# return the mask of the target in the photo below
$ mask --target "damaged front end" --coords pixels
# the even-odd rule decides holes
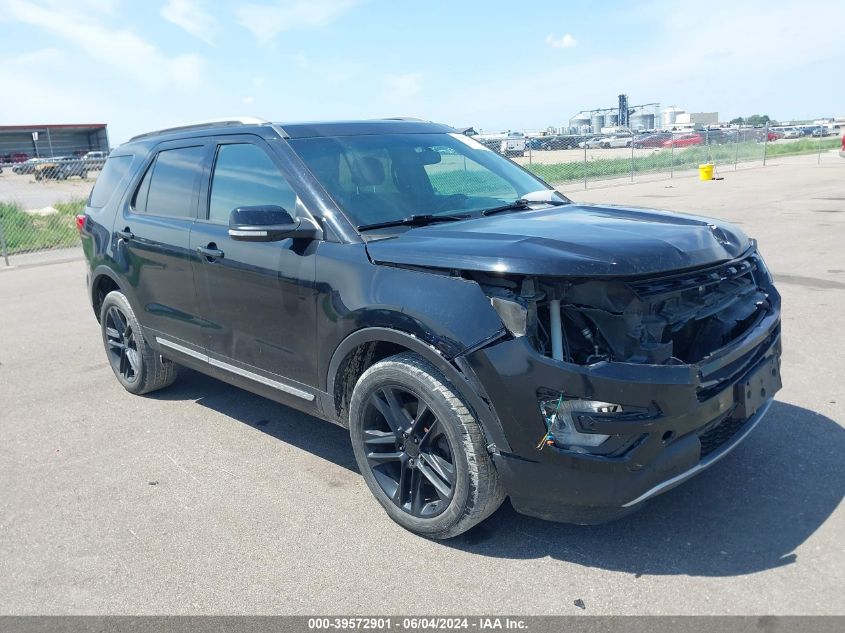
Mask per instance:
[[[481,285],[511,335],[510,339],[472,353],[466,358],[481,380],[503,424],[512,452],[497,459],[518,510],[546,518],[592,522],[591,516],[605,518],[601,510],[629,508],[675,484],[727,453],[757,422],[780,386],[780,298],[762,259],[754,248],[735,260],[689,271],[634,278],[558,278],[471,273],[471,277]],[[578,507],[574,516],[564,509],[554,510],[554,501],[562,508]],[[571,468],[565,476],[560,473],[560,465]]]

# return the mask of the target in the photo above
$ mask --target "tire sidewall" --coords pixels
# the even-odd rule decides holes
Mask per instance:
[[[104,347],[109,365],[120,384],[129,392],[135,394],[141,394],[145,382],[145,374],[147,370],[145,359],[146,343],[143,338],[140,326],[126,297],[118,291],[112,291],[105,296],[101,308],[100,317],[101,333]],[[115,369],[111,362],[106,329],[106,312],[113,306],[117,307],[124,315],[134,334],[135,338],[139,368],[134,381],[129,382]]]
[[[440,391],[432,389],[432,385],[412,371],[408,371],[412,366],[400,361],[389,360],[373,366],[364,373],[355,388],[350,404],[350,427],[353,449],[361,474],[373,494],[391,518],[400,525],[423,536],[432,536],[445,532],[460,520],[465,513],[470,491],[470,471],[464,432],[457,414]],[[382,489],[371,470],[366,457],[366,451],[362,436],[367,400],[377,388],[393,385],[408,391],[428,405],[441,424],[451,445],[456,473],[455,491],[448,507],[443,512],[432,518],[417,518],[397,507]],[[453,388],[440,377],[428,375],[454,392]]]

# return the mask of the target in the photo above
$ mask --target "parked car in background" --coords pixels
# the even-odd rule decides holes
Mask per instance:
[[[16,152],[14,153],[6,154],[0,162],[11,164],[23,163],[30,158],[28,154],[23,152]]]
[[[82,158],[82,159],[90,170],[101,170],[108,156],[109,152],[105,151],[88,151]]]
[[[734,130],[719,128],[714,128],[710,129],[705,129],[696,131],[702,136],[704,144],[714,145],[725,144],[734,142],[736,138],[736,134]]]
[[[773,130],[769,130],[767,134],[767,139],[769,142],[773,142],[779,139],[783,138],[783,134],[777,131]]]
[[[672,133],[668,132],[660,132],[656,133],[641,135],[634,138],[632,142],[635,148],[662,148],[664,142],[672,138]]]
[[[662,143],[662,147],[667,148],[679,148],[692,146],[701,144],[704,140],[701,134],[697,133],[689,133],[685,134],[673,135],[672,138],[666,140]]]
[[[782,132],[783,138],[788,139],[798,138],[801,136],[801,132],[799,128],[795,127],[786,127],[788,128],[783,128]]]
[[[561,149],[560,144],[560,137],[556,135],[543,135],[545,136],[530,137],[526,138],[526,149],[546,151],[557,149]]]
[[[532,137],[527,140],[527,147],[533,150],[540,150],[545,151],[556,150],[573,149],[579,147],[579,144],[586,140],[585,135],[543,135],[545,136]]]
[[[524,156],[526,148],[526,139],[523,133],[515,132],[507,132],[503,133],[477,135],[474,138],[490,149],[504,156]]]
[[[63,180],[73,177],[87,178],[88,166],[86,162],[79,158],[71,156],[64,156],[48,159],[36,165],[33,172],[36,180],[46,180],[50,179]]]
[[[35,167],[48,159],[40,158],[31,158],[15,165],[12,169],[13,172],[17,174],[30,174],[34,173]]]
[[[589,139],[578,145],[581,147],[586,147],[590,149],[602,148],[606,149],[611,148],[619,148],[630,147],[633,139],[633,135],[624,135],[620,136],[606,136]]]
[[[841,148],[839,152],[840,157],[841,157],[845,158],[845,135],[843,135],[842,139]]]

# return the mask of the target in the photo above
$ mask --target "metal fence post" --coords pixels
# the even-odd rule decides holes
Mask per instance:
[[[769,136],[769,126],[768,121],[764,128],[764,134],[763,161],[763,166],[767,165],[766,164],[767,156],[767,148]]]
[[[587,189],[587,182],[588,178],[587,174],[588,170],[587,161],[587,140],[585,137],[584,144],[584,155],[583,153],[584,158],[583,162],[584,174],[584,189]]]
[[[8,254],[8,250],[5,235],[4,224],[0,216],[0,250],[2,250],[2,254],[7,268],[10,264]]]
[[[631,141],[631,146],[630,177],[631,182],[635,181],[634,180],[634,138],[632,134]]]
[[[744,133],[742,130],[737,130],[736,139],[736,147],[734,168],[736,172],[738,161],[739,146],[742,137]]]
[[[817,164],[821,165],[820,164],[822,149],[822,140],[823,136],[822,135],[824,128],[820,127],[819,130],[818,143],[818,147]]]
[[[529,165],[532,165],[532,147],[533,143],[531,141],[528,136],[525,135],[525,132],[523,132],[523,137],[525,141],[528,146],[528,151]]]
[[[670,143],[670,178],[673,178],[674,166],[674,133],[670,131],[669,145]]]

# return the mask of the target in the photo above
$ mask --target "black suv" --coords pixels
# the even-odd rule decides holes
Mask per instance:
[[[552,520],[593,523],[620,516],[714,463],[744,439],[761,419],[780,386],[780,298],[755,243],[734,226],[697,217],[650,210],[574,204],[526,170],[447,126],[411,120],[281,124],[237,119],[170,129],[136,137],[110,155],[78,223],[88,264],[88,292],[114,373],[126,390],[139,395],[170,385],[183,365],[349,428],[357,463],[369,488],[393,520],[432,539],[454,537],[490,515],[508,495],[517,511]]]

